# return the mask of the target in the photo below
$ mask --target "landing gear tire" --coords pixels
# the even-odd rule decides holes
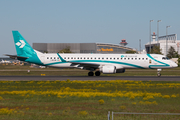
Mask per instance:
[[[100,71],[96,71],[95,74],[96,76],[100,76],[101,72],[100,74]]]
[[[89,72],[88,75],[89,76],[94,76],[94,73],[93,72]]]
[[[162,75],[159,73],[156,75],[159,77]]]

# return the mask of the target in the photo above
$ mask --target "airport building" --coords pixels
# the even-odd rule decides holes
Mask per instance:
[[[33,48],[39,51],[45,53],[43,52],[52,53],[56,53],[63,49],[67,48],[68,47],[69,47],[72,53],[126,53],[126,51],[132,51],[130,50],[137,51],[134,49],[126,46],[127,44],[126,40],[124,39],[123,39],[120,44],[120,45],[113,44],[101,43],[33,43]]]
[[[175,50],[176,51],[179,53],[180,53],[179,44],[180,44],[180,40],[177,40],[177,34],[174,34],[162,36],[158,37],[158,39],[156,42],[156,35],[157,34],[153,33],[152,38],[153,41],[151,41],[151,45],[149,41],[145,46],[146,51],[148,54],[150,50],[150,46],[151,46],[151,50],[156,44],[156,46],[160,46],[160,47],[162,54],[167,55],[170,47],[172,46]],[[166,50],[166,46],[167,48],[167,53]]]

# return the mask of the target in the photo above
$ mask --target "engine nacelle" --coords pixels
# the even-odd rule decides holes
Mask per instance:
[[[102,66],[101,70],[103,74],[112,74],[116,73],[116,67],[114,66],[108,65],[104,65],[106,66]]]
[[[125,69],[118,69],[117,68],[116,73],[124,73],[125,71]]]

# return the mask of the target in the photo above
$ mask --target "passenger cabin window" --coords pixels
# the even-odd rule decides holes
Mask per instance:
[[[123,59],[126,60],[126,58]]]
[[[49,59],[49,57],[46,58]]]
[[[137,58],[134,59],[137,60]]]
[[[129,57],[128,60],[130,59]]]
[[[141,59],[144,60],[144,58]]]
[[[106,59],[108,59],[107,57]]]
[[[132,60],[134,59],[132,58],[131,58]]]

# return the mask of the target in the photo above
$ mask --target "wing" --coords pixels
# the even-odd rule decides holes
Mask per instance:
[[[79,68],[82,68],[88,70],[95,70],[99,68],[100,64],[94,63],[80,62],[72,62],[74,61],[70,62],[72,61],[67,61],[62,58],[59,54],[58,52],[57,54],[58,56],[62,62],[67,62],[71,63],[71,66],[75,66]]]
[[[94,69],[94,70],[99,68],[100,64],[92,63],[78,62],[69,62],[72,63],[71,66],[83,67],[83,68],[88,70],[93,69]]]

